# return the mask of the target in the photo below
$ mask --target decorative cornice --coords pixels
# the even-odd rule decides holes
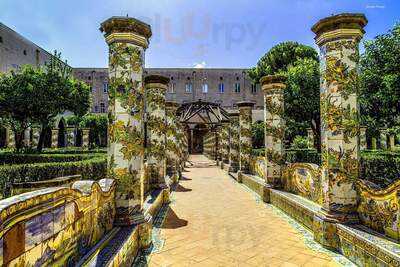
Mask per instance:
[[[166,108],[166,109],[175,110],[177,110],[179,106],[179,104],[177,102],[173,101],[167,101],[165,102]]]
[[[148,39],[152,36],[151,26],[141,21],[134,18],[128,17],[113,16],[102,23],[101,22],[100,31],[104,33],[105,37],[113,33],[119,33],[123,32],[134,33],[140,36],[142,36]]]
[[[145,84],[145,89],[157,89],[163,91],[164,94],[167,89],[168,89],[168,85],[160,83],[149,83]]]
[[[261,78],[260,81],[262,89],[265,92],[270,90],[281,89],[285,89],[286,87],[285,80],[286,82],[286,77],[282,75],[268,75]]]
[[[339,30],[335,30],[328,32],[326,32],[320,35],[315,37],[315,41],[318,46],[321,46],[328,42],[344,39],[353,39],[358,41],[362,39],[364,32],[363,30],[355,29],[337,29]]]
[[[311,29],[316,35],[315,40],[318,45],[322,45],[327,42],[337,39],[352,38],[361,39],[365,32],[363,28],[367,25],[368,21],[364,14],[356,13],[344,13],[338,15],[332,16],[322,19],[315,24]]]
[[[112,34],[105,36],[105,37],[107,44],[110,44],[116,42],[121,42],[132,43],[136,45],[140,46],[144,48],[147,48],[149,44],[148,41],[148,39],[142,36],[138,35],[134,33],[112,33]]]
[[[253,107],[255,103],[250,101],[241,101],[236,103],[238,107]]]
[[[239,112],[237,111],[231,111],[227,114],[229,114],[229,117],[239,117]]]
[[[144,80],[145,84],[154,83],[158,83],[166,85],[170,82],[170,79],[167,77],[159,75],[149,75],[144,78]]]

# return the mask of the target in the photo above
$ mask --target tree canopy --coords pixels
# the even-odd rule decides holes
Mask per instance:
[[[286,121],[286,129],[285,136],[286,142],[291,142],[295,136],[305,134],[307,128],[312,128],[317,141],[319,139],[320,134],[319,83],[320,83],[318,53],[311,47],[294,42],[283,42],[270,49],[259,61],[256,66],[249,71],[250,78],[256,83],[265,75],[271,75],[280,74],[287,77],[287,87],[284,92],[285,109],[284,118]]]
[[[23,66],[21,70],[15,70],[8,73],[4,73],[0,75],[0,113],[2,120],[8,124],[15,133],[17,150],[23,147],[23,131],[34,124],[40,125],[44,129],[50,125],[55,116],[68,110],[78,115],[83,115],[88,111],[90,104],[90,88],[84,83],[75,79],[71,74],[71,69],[66,63],[62,62],[60,54],[55,52],[54,56],[42,67],[34,67],[29,65]],[[41,149],[43,141],[43,130],[37,148]]]
[[[400,128],[400,35],[400,24],[396,24],[388,33],[380,35],[375,38],[364,43],[365,51],[361,56],[360,63],[360,95],[361,117],[361,123],[367,126],[371,134],[376,134],[376,130],[380,128]]]

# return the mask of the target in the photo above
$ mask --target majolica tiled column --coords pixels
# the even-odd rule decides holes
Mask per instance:
[[[147,164],[149,164],[150,174],[150,188],[165,188],[166,186],[165,178],[166,172],[166,117],[165,96],[169,81],[169,78],[157,75],[149,75],[145,79],[146,110],[148,143],[146,149]]]
[[[307,128],[307,133],[308,147],[309,149],[313,149],[315,148],[314,145],[314,133],[312,129],[313,128]]]
[[[187,147],[185,144],[185,134],[184,125],[177,119],[176,118],[177,128],[177,136],[178,152],[178,156],[177,167],[179,179],[182,175],[182,173],[184,169],[186,160],[186,155]]]
[[[66,145],[67,147],[71,147],[75,146],[75,128],[73,127],[67,127],[66,130]]]
[[[242,102],[238,102],[237,105],[239,109],[239,168],[242,173],[250,173],[250,169],[252,150],[252,134],[251,130],[252,118],[252,109],[255,103],[252,102],[244,101]]]
[[[215,129],[215,161],[216,159],[218,164],[219,164],[219,160],[220,162],[222,158],[221,138],[222,134],[222,125],[217,125]]]
[[[222,123],[221,136],[220,140],[221,150],[221,159],[223,163],[228,164],[229,164],[229,132],[230,122],[228,121],[223,121]]]
[[[176,112],[178,108],[178,104],[176,102],[168,101],[166,103],[166,158],[167,174],[175,181],[177,181],[178,175],[179,150],[177,135],[178,128],[177,121]]]
[[[28,129],[25,129],[23,137],[23,143],[24,147],[30,147],[30,133],[31,129],[30,128],[26,128]]]
[[[105,39],[109,47],[109,79],[110,83],[109,102],[109,119],[108,166],[109,175],[117,180],[116,195],[116,225],[129,225],[144,221],[142,209],[145,196],[144,187],[144,170],[143,166],[144,152],[144,126],[143,122],[144,110],[144,93],[142,79],[143,74],[145,50],[148,46],[148,41],[151,36],[151,29],[149,25],[135,19],[126,17],[112,17],[101,24],[100,30],[104,33]]]
[[[371,148],[372,150],[376,150],[377,148],[377,139],[374,137],[372,137],[371,140]]]
[[[395,146],[395,136],[392,134],[390,134],[389,137],[389,148],[390,150],[394,150]]]
[[[360,150],[365,150],[367,149],[367,145],[366,132],[367,128],[365,127],[360,127]]]
[[[36,148],[39,142],[40,137],[41,129],[37,127],[33,127],[35,128],[32,128],[32,147]]]
[[[385,150],[387,150],[388,146],[387,145],[387,133],[385,128],[381,129],[380,130],[380,149]]]
[[[15,148],[16,145],[15,140],[15,136],[14,132],[11,128],[7,127],[6,130],[6,139],[7,147],[10,148]]]
[[[88,149],[89,147],[89,139],[90,129],[86,128],[82,129],[82,148]]]
[[[59,129],[51,129],[51,148],[57,148],[58,146],[58,137]]]
[[[357,90],[356,83],[359,52],[359,43],[364,33],[363,27],[368,23],[363,14],[342,14],[323,19],[313,26],[312,31],[316,34],[315,41],[320,48],[321,80],[321,91],[320,95],[321,109],[321,143],[322,153],[321,180],[323,199],[323,209],[314,219],[314,238],[324,246],[336,249],[339,241],[336,232],[336,222],[348,223],[357,222],[357,200],[356,183],[359,173],[359,126],[358,122],[359,112],[357,100]]]
[[[265,146],[266,164],[267,168],[266,172],[267,182],[274,187],[279,188],[284,184],[281,178],[282,165],[284,164],[283,156],[284,152],[284,148],[283,144],[285,132],[285,123],[283,118],[284,106],[284,89],[286,88],[284,76],[272,75],[263,77],[260,81],[264,93],[265,135]]]
[[[230,167],[229,172],[237,172],[239,169],[239,116],[239,112],[235,111],[229,113],[230,121],[230,137],[229,148],[230,152],[229,157],[229,161]]]

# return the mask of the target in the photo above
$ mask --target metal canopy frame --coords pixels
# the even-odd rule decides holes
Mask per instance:
[[[177,113],[178,113],[179,119],[181,123],[190,124],[204,124],[212,126],[219,125],[223,122],[229,122],[229,113],[224,109],[219,104],[210,102],[204,102],[201,100],[197,100],[199,101],[189,103],[185,103],[180,106]]]

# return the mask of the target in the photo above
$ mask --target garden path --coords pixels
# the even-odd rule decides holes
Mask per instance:
[[[301,227],[297,226],[280,211],[274,207],[259,200],[249,190],[232,179],[223,171],[202,155],[191,156],[190,160],[193,165],[184,172],[183,178],[172,195],[172,201],[166,213],[157,238],[161,240],[163,245],[153,251],[148,258],[148,266],[340,266],[341,256],[323,249],[310,238],[301,233]]]

